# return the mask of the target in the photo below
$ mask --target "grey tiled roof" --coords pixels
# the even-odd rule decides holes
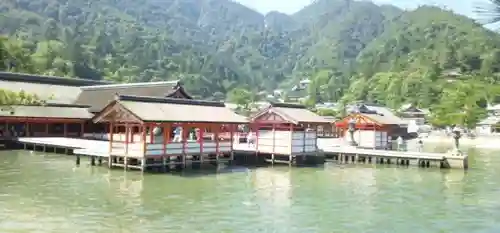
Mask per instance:
[[[396,123],[389,117],[383,115],[375,114],[369,114],[359,113],[364,116],[365,116],[370,119],[378,123],[386,125],[396,125],[399,123]]]
[[[180,88],[181,88],[179,81],[168,81],[164,82],[138,83],[107,85],[97,86],[81,87],[82,91],[75,102],[77,104],[87,105],[91,106],[90,111],[93,112],[98,112],[114,99],[114,95],[131,95],[138,96],[161,97],[166,97]],[[186,95],[187,95],[182,89],[180,90]],[[191,98],[188,95],[187,98]]]
[[[296,104],[276,103],[272,103],[269,107],[262,110],[253,117],[251,118],[254,119],[268,112],[274,112],[292,123],[296,124],[307,123],[320,123],[322,124],[331,122],[329,120],[309,110],[305,106]]]
[[[0,88],[3,89],[16,92],[24,91],[24,92],[35,95],[39,98],[45,100],[56,103],[71,103],[75,101],[77,97],[80,92],[80,88],[73,86],[66,86],[47,84],[32,83],[22,82],[8,81],[0,80]]]
[[[379,122],[382,123],[391,124],[395,124],[402,125],[406,124],[408,123],[396,115],[394,113],[392,110],[386,107],[378,106],[367,106],[368,108],[377,112],[377,115],[379,115],[378,119],[382,120]]]
[[[77,107],[53,106],[36,106],[18,105],[13,106],[0,106],[0,117],[16,117],[39,118],[50,118],[73,119],[88,119],[92,118],[92,114],[88,112],[88,108],[81,107]]]
[[[370,118],[380,123],[386,124],[401,125],[405,125],[408,123],[396,115],[391,109],[383,106],[378,105],[364,104],[358,104],[354,105],[347,106],[347,111],[351,113],[359,113],[365,115]]]
[[[44,100],[55,103],[64,103],[68,104],[74,102],[80,93],[80,86],[103,84],[108,84],[108,82],[104,82],[88,80],[68,78],[35,75],[27,74],[4,72],[0,72],[0,88],[11,91],[18,92],[23,91],[29,94],[33,94]]]
[[[114,95],[116,99],[113,104],[119,104],[122,106],[141,120],[147,122],[181,122],[214,123],[248,123],[248,121],[245,117],[238,115],[228,108],[225,107],[224,103],[208,101],[203,101],[187,99],[164,98],[137,96]],[[99,117],[99,113],[95,116]]]

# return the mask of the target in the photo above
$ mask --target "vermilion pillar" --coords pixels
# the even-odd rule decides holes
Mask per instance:
[[[84,122],[81,122],[80,125],[80,137],[83,138],[84,136],[84,124],[85,126]]]
[[[130,133],[129,129],[130,129],[128,124],[125,124],[125,153],[127,156],[129,149],[129,144],[128,146],[129,142]]]
[[[109,142],[109,154],[111,154],[112,150],[113,139],[114,131],[114,125],[112,121],[110,124],[109,133],[110,131]]]
[[[181,136],[182,150],[182,154],[185,155],[186,153],[187,136],[188,133],[186,129],[185,124],[180,124],[180,126],[182,130],[181,129],[182,133]]]
[[[149,133],[150,133],[149,137],[149,141],[150,143],[154,143],[154,136],[153,134],[154,126],[155,125],[151,124],[149,126]]]
[[[219,152],[219,137],[220,125],[216,125],[218,126],[214,127],[214,136],[216,148],[216,153],[218,156]]]
[[[200,144],[200,152],[201,156],[203,154],[204,146],[204,135],[205,127],[207,126],[203,125],[202,127],[197,130],[199,130],[198,139],[198,140]]]

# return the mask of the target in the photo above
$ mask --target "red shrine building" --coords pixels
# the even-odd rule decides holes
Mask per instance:
[[[256,150],[264,154],[271,154],[271,163],[278,162],[283,162],[284,159],[276,160],[277,156],[286,158],[285,163],[295,163],[298,157],[302,157],[310,155],[317,155],[319,150],[317,144],[317,134],[319,126],[331,125],[328,120],[308,110],[305,106],[301,105],[280,103],[271,103],[268,107],[263,109],[250,118],[250,131],[255,133],[254,142]]]
[[[122,166],[144,170],[148,167],[157,166],[186,165],[186,158],[193,162],[218,162],[225,159],[232,159],[235,133],[240,124],[248,124],[248,120],[225,107],[225,103],[198,100],[194,100],[184,89],[180,81],[121,84],[74,79],[7,73],[0,72],[0,83],[2,88],[14,92],[24,92],[36,95],[48,103],[37,106],[0,106],[0,139],[6,140],[23,137],[44,137],[85,138],[110,142],[106,149],[100,147],[75,149],[83,154],[93,156],[106,155],[109,160],[109,166]]]
[[[186,165],[186,158],[193,162],[216,161],[223,159],[232,159],[234,148],[241,146],[236,132],[240,125],[249,125],[249,119],[236,114],[223,103],[210,101],[194,100],[184,89],[180,81],[120,84],[96,81],[0,72],[0,88],[15,92],[23,91],[37,96],[48,103],[40,106],[0,106],[0,139],[11,139],[23,137],[47,137],[82,138],[105,141],[99,143],[98,148],[81,148],[77,150],[91,156],[106,155],[109,167],[119,166],[142,169],[153,166]],[[282,161],[292,164],[298,161],[317,157],[319,151],[317,143],[318,128],[331,128],[331,123],[326,119],[308,110],[305,106],[279,103],[273,103],[250,118],[250,134],[254,148],[245,148],[250,151],[270,157],[272,163]],[[102,148],[103,143],[107,143],[107,148]],[[238,145],[233,145],[236,140]]]
[[[336,127],[341,130],[341,135],[346,141],[350,141],[351,137],[349,133],[349,126],[350,122],[354,122],[354,139],[359,147],[375,149],[387,149],[391,147],[390,143],[394,137],[403,136],[406,134],[406,128],[402,126],[407,124],[402,120],[389,113],[385,114],[374,110],[369,110],[364,106],[360,106],[358,111],[352,113],[335,123]]]
[[[146,160],[156,160],[171,164],[171,160],[177,160],[177,156],[181,156],[179,163],[185,165],[185,155],[198,156],[200,160],[209,159],[210,154],[215,155],[215,161],[221,158],[228,158],[232,160],[233,144],[233,134],[238,125],[248,123],[246,118],[236,114],[226,107],[223,103],[188,99],[184,99],[149,97],[116,95],[113,101],[108,104],[92,118],[94,123],[104,123],[109,126],[109,142],[110,166],[113,166],[112,155],[127,155],[123,164],[127,167],[130,163],[126,160],[136,160],[132,166],[146,166]],[[227,140],[219,136],[225,133],[231,134]]]
[[[180,81],[171,81],[146,83],[116,84],[109,82],[35,75],[4,72],[0,72],[0,89],[16,92],[24,92],[31,95],[35,95],[48,103],[42,106],[0,106],[0,139],[15,137],[28,136],[32,137],[51,136],[87,137],[99,139],[108,139],[106,132],[107,127],[100,123],[95,124],[90,119],[110,102],[114,99],[114,94],[192,99],[185,91]]]

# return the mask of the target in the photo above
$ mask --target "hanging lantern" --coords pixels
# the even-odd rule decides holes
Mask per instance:
[[[163,128],[157,126],[155,127],[154,127],[152,132],[154,136],[160,136],[163,132]]]

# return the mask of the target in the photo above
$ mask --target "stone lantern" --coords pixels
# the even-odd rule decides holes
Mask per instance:
[[[354,137],[354,133],[356,130],[356,120],[352,118],[348,121],[348,131],[350,134],[350,145],[352,146],[356,146],[358,145],[355,140]]]
[[[163,131],[163,128],[156,126],[155,126],[152,131],[152,132],[154,136],[158,136],[162,135]]]
[[[452,134],[454,141],[455,151],[457,152],[461,151],[459,149],[459,141],[462,136],[462,129],[461,131],[460,127],[456,126],[452,129]]]

